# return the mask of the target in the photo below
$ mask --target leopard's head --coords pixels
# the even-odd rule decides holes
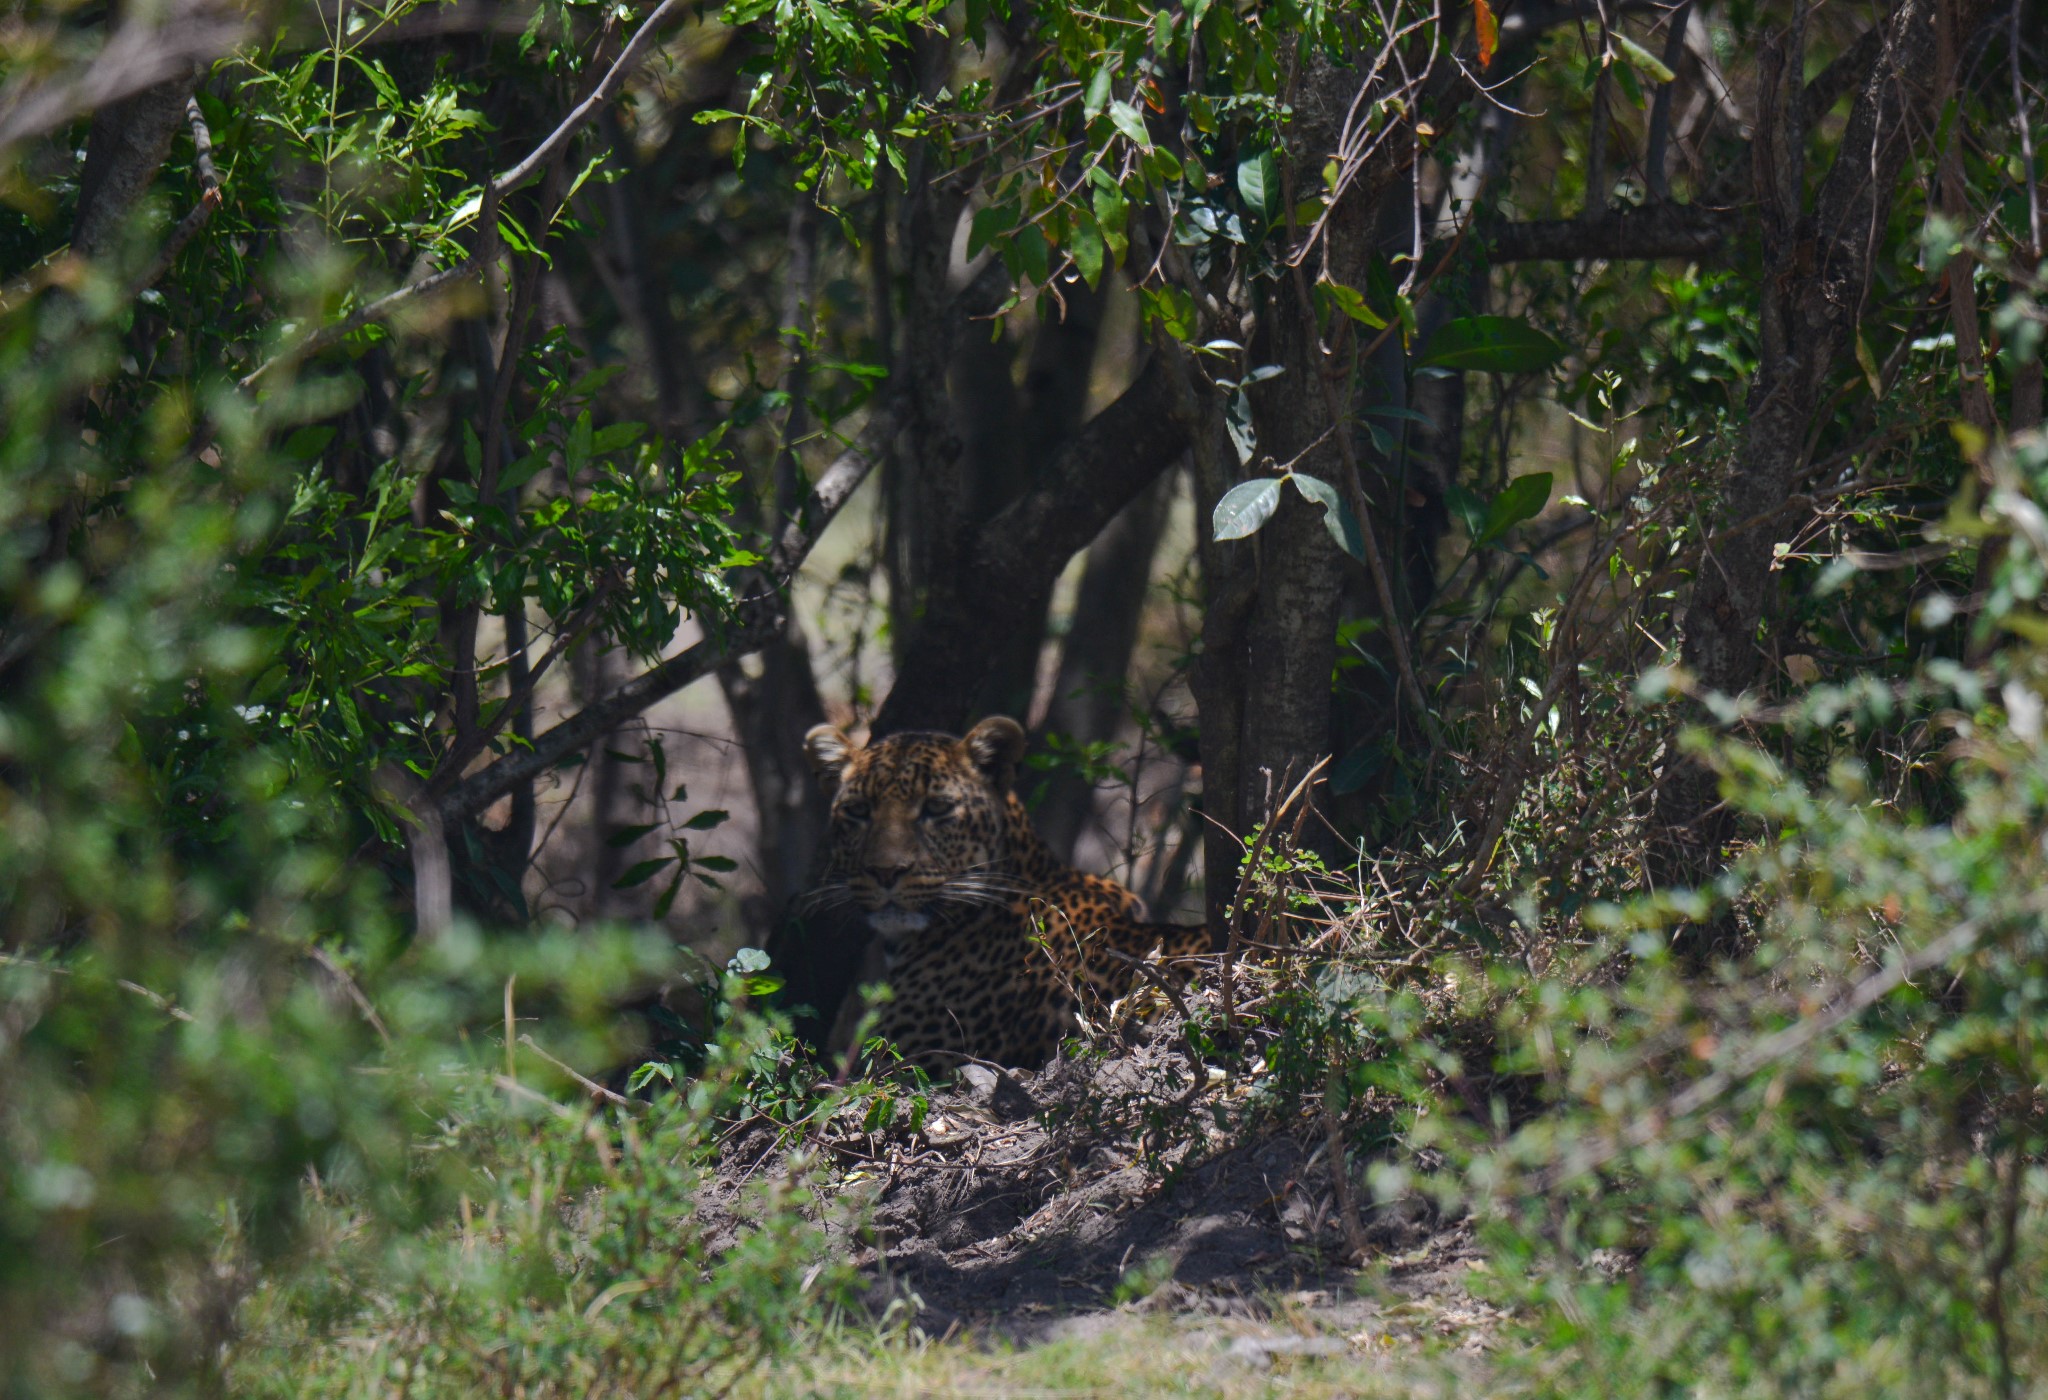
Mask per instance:
[[[805,899],[812,909],[849,901],[864,911],[875,930],[887,936],[922,932],[940,911],[1010,902],[1016,881],[1001,868],[1007,853],[1008,799],[1026,740],[1020,724],[1004,716],[982,720],[963,738],[926,732],[900,733],[857,749],[843,731],[825,724],[814,728],[805,737],[805,751],[832,805],[824,876]]]

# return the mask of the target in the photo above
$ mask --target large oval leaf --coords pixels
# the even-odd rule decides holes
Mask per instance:
[[[1434,367],[1460,371],[1511,373],[1535,372],[1549,367],[1565,357],[1565,348],[1549,335],[1523,321],[1508,317],[1486,315],[1455,319],[1444,324],[1432,336],[1415,361],[1417,369]]]
[[[1279,478],[1269,477],[1241,483],[1225,494],[1218,502],[1212,517],[1213,537],[1218,541],[1245,537],[1257,531],[1272,515],[1277,507],[1281,482]]]
[[[1510,481],[1489,505],[1484,524],[1475,542],[1482,545],[1489,544],[1499,539],[1512,527],[1539,514],[1548,503],[1554,480],[1552,473],[1542,472],[1521,476]]]
[[[1242,156],[1236,169],[1236,180],[1239,193],[1248,211],[1270,221],[1279,209],[1281,198],[1281,188],[1277,161],[1271,149],[1255,149]]]
[[[1363,543],[1358,521],[1342,500],[1335,487],[1319,478],[1299,472],[1290,474],[1289,478],[1305,498],[1324,507],[1324,520],[1327,531],[1338,546],[1360,562],[1364,561]]]

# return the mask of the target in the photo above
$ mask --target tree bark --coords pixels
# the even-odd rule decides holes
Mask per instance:
[[[934,588],[902,658],[894,687],[870,728],[875,736],[915,729],[961,732],[996,663],[998,652],[993,642],[1038,624],[1065,563],[1180,454],[1188,439],[1164,370],[1155,356],[1126,392],[1083,427],[1049,465],[1041,483],[974,532],[943,588]]]
[[[1804,470],[1816,411],[1852,338],[1914,131],[1927,130],[1933,114],[1936,0],[1902,0],[1887,19],[1877,59],[1860,84],[1839,148],[1809,213],[1803,200],[1805,103],[1798,81],[1803,54],[1797,30],[1767,38],[1761,54],[1754,165],[1763,257],[1760,364],[1752,383],[1742,439],[1719,501],[1683,625],[1682,664],[1699,689],[1733,695],[1758,682],[1764,655],[1756,637],[1776,588],[1772,546],[1785,535],[1785,508]],[[1711,877],[1732,830],[1732,815],[1718,806],[1716,776],[1700,762],[1673,754],[1668,760],[1656,803],[1652,873],[1658,884],[1694,884]],[[1985,10],[1979,0],[1965,0],[1958,7],[1963,33],[1973,32]],[[1726,931],[1692,935],[1716,950],[1726,948]]]
[[[71,244],[73,252],[85,258],[101,258],[115,250],[131,215],[142,200],[166,158],[176,132],[185,121],[186,105],[195,87],[199,71],[190,69],[95,112],[89,133]]]

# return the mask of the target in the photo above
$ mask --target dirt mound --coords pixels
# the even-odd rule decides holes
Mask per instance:
[[[1349,1333],[1374,1325],[1382,1337],[1418,1330],[1392,1313],[1425,1303],[1429,1330],[1457,1332],[1484,1325],[1488,1311],[1463,1293],[1476,1256],[1464,1227],[1439,1221],[1417,1203],[1372,1210],[1363,1225],[1373,1253],[1362,1281],[1337,1215],[1321,1132],[1281,1125],[1228,1138],[1217,1126],[1219,1105],[1239,1106],[1255,1087],[1192,1062],[1171,1015],[1026,1075],[973,1065],[933,1094],[919,1128],[833,1141],[821,1194],[862,1224],[837,1228],[835,1238],[869,1278],[868,1302],[876,1312],[914,1308],[917,1325],[933,1336],[963,1328],[1027,1342],[1086,1326],[1088,1317],[1116,1307],[1262,1318],[1280,1301],[1323,1314],[1319,1325]],[[728,1161],[757,1165],[773,1155],[774,1135],[763,1131],[731,1144]]]

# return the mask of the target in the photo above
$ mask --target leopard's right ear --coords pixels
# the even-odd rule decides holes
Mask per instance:
[[[828,796],[837,790],[845,769],[854,751],[852,743],[844,730],[829,724],[821,724],[809,729],[804,738],[805,752],[822,789]]]

